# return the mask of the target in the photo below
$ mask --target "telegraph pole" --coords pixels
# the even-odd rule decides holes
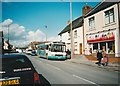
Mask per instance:
[[[72,23],[72,0],[70,0],[70,30],[71,42],[71,58],[73,58],[74,49],[73,46],[73,36]]]
[[[47,25],[45,25],[46,31],[46,43],[47,41]]]

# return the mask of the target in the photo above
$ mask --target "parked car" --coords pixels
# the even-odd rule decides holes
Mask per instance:
[[[22,50],[20,49],[16,49],[16,52],[21,53],[22,53]]]
[[[12,85],[22,86],[26,84],[26,85],[30,85],[34,86],[40,84],[39,75],[35,69],[31,62],[27,57],[28,56],[17,54],[9,54],[5,55],[0,55],[0,61],[2,61],[2,68],[0,68],[0,75],[1,73],[2,77],[0,77],[0,86],[2,83],[2,86],[10,85],[14,86]]]
[[[31,56],[37,56],[37,54],[35,50],[34,49],[31,53]]]
[[[31,55],[32,54],[32,50],[31,49],[27,49],[29,50],[26,50],[26,54]]]

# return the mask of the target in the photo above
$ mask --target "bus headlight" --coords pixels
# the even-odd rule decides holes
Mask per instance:
[[[53,53],[48,53],[48,56],[55,56],[55,54]]]
[[[52,53],[51,56],[55,56],[56,55]]]
[[[66,52],[63,52],[63,55],[66,56]]]

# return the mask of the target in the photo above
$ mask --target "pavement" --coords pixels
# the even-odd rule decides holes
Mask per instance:
[[[105,69],[111,71],[118,71],[116,72],[120,71],[120,63],[116,62],[112,63],[108,63],[108,65],[106,66],[102,66],[104,65],[99,66],[96,64],[94,64],[98,61],[95,61],[89,60],[83,55],[79,56],[75,56],[74,58],[66,60],[73,63],[82,64],[86,65],[100,68]]]

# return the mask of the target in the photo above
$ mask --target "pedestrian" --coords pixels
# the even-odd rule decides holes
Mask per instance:
[[[71,56],[71,51],[68,49],[67,48],[66,55],[67,53],[67,58],[69,58],[70,60]]]
[[[103,63],[102,64],[103,66],[107,66],[108,64],[108,57],[106,53],[103,58]]]
[[[66,52],[69,56],[71,53],[69,49],[68,48]]]
[[[98,50],[97,55],[97,59],[98,61],[97,63],[100,67],[101,63],[101,59],[103,58],[102,53],[102,51]]]

